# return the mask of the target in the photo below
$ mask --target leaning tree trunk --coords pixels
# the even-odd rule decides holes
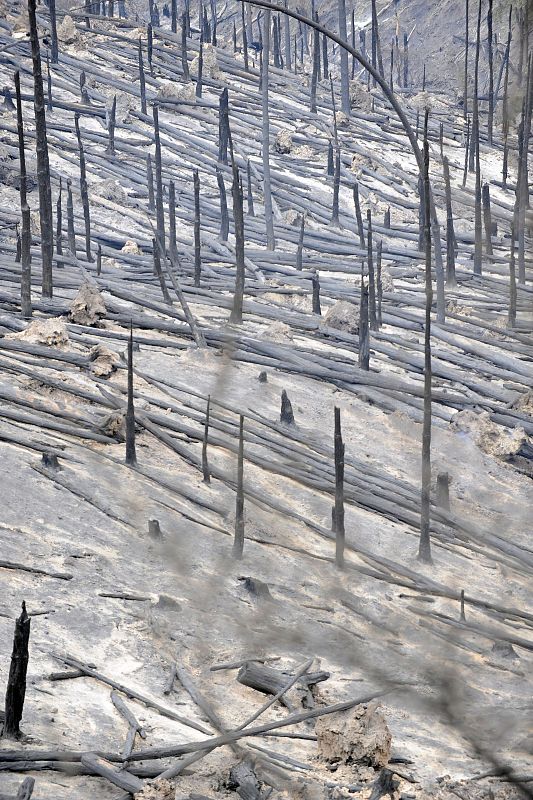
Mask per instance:
[[[270,43],[271,11],[267,8],[264,19],[263,51],[262,72],[262,150],[263,172],[263,185],[267,249],[275,250],[275,243],[271,186],[269,149],[270,141],[269,110],[269,63]]]
[[[426,109],[425,116],[424,141],[424,187],[425,209],[425,291],[426,295],[425,306],[424,366],[423,422],[422,445],[422,476],[421,499],[421,521],[418,559],[425,563],[431,563],[430,526],[431,457],[431,419],[432,415],[431,398],[432,369],[431,360],[431,317],[432,295],[431,252],[430,199],[429,164],[429,145],[427,136],[428,114]]]
[[[31,295],[31,231],[30,210],[27,200],[27,180],[25,154],[23,119],[20,85],[20,74],[18,69],[15,74],[15,82],[17,109],[17,126],[19,149],[20,175],[20,199],[22,223],[21,242],[21,313],[24,318],[30,318],[32,314]]]
[[[34,87],[34,107],[36,130],[37,177],[39,193],[39,203],[42,267],[42,293],[43,297],[51,298],[53,294],[53,279],[52,270],[53,248],[53,224],[51,186],[48,150],[44,95],[39,42],[36,17],[36,0],[28,0],[28,10],[30,33]]]
[[[85,226],[85,234],[86,256],[89,262],[93,261],[91,250],[91,230],[90,215],[89,200],[86,176],[85,158],[79,125],[79,115],[75,114],[75,128],[78,145],[78,150],[80,170],[80,190]]]

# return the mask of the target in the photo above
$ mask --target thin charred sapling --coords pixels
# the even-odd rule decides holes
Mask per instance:
[[[133,338],[132,323],[130,323],[130,332],[127,351],[127,406],[125,422],[126,422],[126,464],[133,466],[137,465],[135,439],[135,417],[133,395]]]
[[[176,210],[175,187],[174,181],[169,181],[168,198],[169,233],[169,249],[172,256],[175,260],[177,257],[176,223]]]
[[[49,60],[48,51],[47,52],[47,111],[51,113],[53,111],[52,88],[52,82],[50,62]]]
[[[369,321],[370,329],[374,331],[378,330],[376,307],[375,278],[373,259],[373,243],[372,220],[371,210],[367,209],[367,248],[368,276],[369,280],[368,285],[368,295]]]
[[[238,559],[242,558],[244,545],[244,490],[243,479],[244,457],[244,418],[240,414],[239,421],[239,440],[238,449],[237,472],[236,501],[235,530],[233,549],[233,556]]]
[[[24,318],[30,318],[32,314],[31,293],[31,227],[30,210],[27,200],[27,182],[22,105],[20,83],[20,74],[17,69],[14,77],[15,81],[17,116],[17,126],[19,153],[20,179],[20,199],[22,226],[20,241],[21,285],[21,313]]]
[[[482,194],[483,214],[485,234],[485,250],[487,255],[493,255],[492,240],[492,223],[491,218],[490,195],[489,183],[484,183],[482,189]]]
[[[193,172],[194,206],[194,286],[200,287],[201,271],[201,222],[200,199],[200,187],[199,174],[197,168]]]
[[[312,313],[319,315],[321,315],[320,290],[320,285],[318,273],[314,272],[311,277],[312,283]]]
[[[91,225],[90,216],[89,199],[86,175],[85,157],[79,124],[79,115],[75,114],[75,127],[78,146],[78,151],[80,170],[80,192],[84,217],[85,227],[85,241],[86,257],[89,262],[93,261],[91,250]]]
[[[3,737],[19,739],[21,737],[20,724],[22,719],[26,688],[27,667],[29,659],[29,641],[31,620],[27,613],[25,602],[22,602],[22,614],[16,619],[11,660],[5,699],[5,714],[3,732]]]
[[[98,242],[97,248],[96,271],[97,276],[100,276],[102,271],[102,248],[100,242]]]
[[[298,243],[296,257],[296,269],[300,271],[303,269],[303,250],[305,227],[305,214],[300,214],[300,226]]]
[[[19,226],[18,223],[15,223],[16,241],[16,246],[15,263],[21,263],[21,238],[19,230]]]
[[[282,390],[281,399],[280,419],[280,423],[291,426],[295,426],[295,421],[291,402],[287,394],[286,390]]]
[[[219,144],[218,161],[223,164],[228,164],[228,148],[229,126],[229,104],[228,89],[224,88],[219,98]]]
[[[181,62],[183,77],[185,81],[190,81],[190,75],[188,66],[187,49],[187,14],[184,12],[181,19]]]
[[[329,68],[328,47],[328,40],[326,36],[322,36],[322,76],[324,80],[328,80],[330,76]]]
[[[232,151],[232,169],[233,173],[232,190],[233,216],[234,220],[236,272],[234,297],[230,320],[233,323],[238,324],[242,323],[245,279],[244,225],[243,197],[242,184],[237,166]]]
[[[519,142],[520,142],[517,174],[515,210],[516,233],[518,245],[518,273],[520,283],[525,283],[526,277],[525,257],[526,243],[525,231],[526,227],[525,217],[526,209],[529,205],[529,181],[528,160],[531,129],[531,119],[533,100],[533,53],[529,58],[526,84],[522,108],[522,118],[519,131],[520,135]]]
[[[146,162],[146,173],[148,196],[148,208],[151,213],[155,210],[155,198],[153,176],[153,171],[151,155],[147,153]]]
[[[462,621],[466,621],[465,610],[465,593],[464,589],[462,589],[460,595],[460,620]]]
[[[368,288],[364,280],[364,276],[362,273],[361,280],[360,305],[359,336],[359,343],[358,362],[361,369],[368,371],[369,367],[370,350],[368,315]]]
[[[290,20],[287,14],[283,15],[284,23],[284,44],[285,62],[285,66],[287,70],[291,70],[292,59],[291,58],[291,43],[290,24]],[[288,8],[288,0],[284,1],[285,8]]]
[[[424,138],[424,180],[425,214],[426,221],[425,230],[425,295],[424,368],[423,418],[422,449],[421,517],[418,559],[424,563],[431,563],[430,524],[431,466],[431,425],[432,417],[431,394],[432,376],[431,353],[431,317],[432,295],[431,247],[430,206],[429,151],[429,145],[427,136],[428,120],[429,113],[427,109],[425,113]]]
[[[74,214],[71,181],[67,179],[67,238],[69,251],[74,258],[76,257],[76,244],[74,222]]]
[[[229,228],[229,218],[226,193],[225,185],[221,171],[217,167],[216,172],[217,182],[219,191],[220,205],[220,231],[219,236],[221,241],[225,242],[228,240]]]
[[[247,159],[247,212],[249,216],[254,217],[255,215],[253,199],[252,187],[251,174],[251,168],[250,159]]]
[[[267,244],[267,250],[275,250],[275,244],[270,169],[270,156],[269,152],[270,144],[269,103],[269,64],[270,42],[270,30],[271,10],[266,8],[264,18],[263,54],[262,71],[262,149],[264,206]]]
[[[418,248],[419,252],[422,252],[424,248],[425,213],[424,193],[423,184],[423,177],[420,175],[418,179],[418,192],[419,196],[418,215]]]
[[[515,263],[515,233],[514,224],[512,224],[511,231],[511,246],[509,264],[510,281],[509,288],[508,328],[514,328],[516,325],[517,301],[516,261]]]
[[[53,294],[53,278],[52,271],[53,249],[53,224],[51,186],[46,123],[45,107],[39,42],[36,15],[36,0],[28,0],[28,9],[34,85],[34,108],[36,131],[37,177],[39,193],[39,205],[42,265],[42,297],[51,298]]]
[[[333,530],[335,534],[336,549],[335,554],[335,559],[337,567],[344,568],[345,529],[344,514],[344,464],[345,446],[342,439],[340,409],[335,406],[334,413],[334,451],[335,473],[335,501],[332,513]]]
[[[91,103],[86,84],[86,78],[85,71],[82,70],[80,74],[79,80],[80,86],[80,93],[81,103],[85,105],[90,105]]]
[[[111,108],[107,114],[108,132],[108,144],[106,150],[107,155],[114,156],[115,154],[115,144],[114,137],[115,133],[116,115],[116,95],[114,95],[112,103]]]
[[[56,251],[58,255],[63,255],[62,238],[62,178],[60,177],[58,197],[56,203]]]
[[[340,149],[337,145],[335,152],[335,165],[333,187],[332,217],[331,221],[333,225],[338,226],[340,225],[339,216],[339,201],[340,179],[340,165],[341,161],[340,154]]]
[[[390,229],[391,227],[391,213],[390,206],[385,210],[384,215],[383,227]]]
[[[163,197],[162,164],[161,144],[160,137],[158,105],[154,103],[153,110],[154,136],[155,144],[155,181],[156,189],[155,194],[157,239],[162,253],[165,253],[166,247],[164,210]]]
[[[444,155],[443,162],[443,168],[445,188],[446,206],[446,282],[447,286],[452,287],[456,285],[455,268],[455,245],[456,247],[455,237],[453,215],[449,166],[448,158]]]
[[[360,205],[358,184],[354,182],[353,189],[353,196],[356,219],[359,238],[361,248],[365,250],[365,241],[364,232],[361,209]]]
[[[273,54],[273,59],[274,67],[279,69],[281,66],[280,53],[279,46],[278,29],[277,25],[276,16],[274,16],[272,22],[272,29],[271,36],[272,34]]]
[[[154,273],[158,279],[163,297],[164,301],[169,305],[173,304],[168,290],[162,270],[159,249],[157,245],[157,240],[154,238],[152,242]]]
[[[202,450],[202,465],[203,479],[206,484],[210,484],[210,473],[207,452],[209,428],[210,416],[210,402],[211,398],[208,394],[205,420],[204,425],[204,430]]]

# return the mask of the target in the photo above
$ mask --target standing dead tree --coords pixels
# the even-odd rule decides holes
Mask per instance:
[[[80,190],[85,226],[85,239],[86,257],[89,262],[93,261],[91,250],[91,231],[90,212],[88,190],[87,184],[85,158],[84,151],[79,124],[79,115],[75,114],[75,128],[78,146],[78,151],[80,170]]]
[[[361,279],[360,304],[359,337],[359,346],[358,359],[359,367],[363,370],[368,371],[370,354],[369,345],[368,300],[368,288],[365,283],[364,278],[364,274],[362,274]]]
[[[53,276],[52,271],[53,249],[53,224],[51,186],[46,123],[45,106],[39,42],[36,15],[36,0],[28,0],[28,9],[34,85],[34,107],[36,131],[37,178],[39,193],[39,203],[42,267],[42,293],[43,297],[51,298],[53,294]]]
[[[24,318],[30,318],[32,314],[31,293],[31,229],[30,210],[27,200],[27,179],[25,153],[23,118],[20,84],[20,74],[17,69],[14,77],[15,81],[17,116],[17,127],[19,150],[20,178],[20,201],[22,222],[21,241],[21,313]]]
[[[199,174],[197,168],[193,172],[194,206],[194,286],[200,287],[201,271],[201,223],[200,200],[200,189]]]
[[[55,0],[49,0],[48,4],[50,17],[51,48],[50,53],[52,63],[58,63],[58,41],[57,28],[56,5]]]
[[[374,331],[378,330],[376,308],[375,275],[373,261],[373,241],[371,208],[367,209],[367,248],[368,276],[369,280],[368,285],[368,314],[370,329]]]
[[[240,414],[239,421],[239,439],[238,450],[237,473],[236,500],[235,530],[233,550],[233,556],[238,559],[242,559],[244,544],[244,496],[243,475],[244,453],[244,417]]]
[[[132,324],[130,321],[130,332],[127,351],[127,406],[125,422],[126,422],[126,464],[133,466],[137,465],[135,439],[135,417],[133,395],[133,331]]]
[[[220,208],[220,231],[219,236],[221,241],[225,243],[228,239],[229,231],[229,219],[225,185],[222,173],[217,166],[216,171],[217,182],[219,190]]]
[[[342,439],[340,409],[341,408],[335,407],[334,412],[334,450],[335,472],[335,502],[332,511],[333,532],[335,533],[335,540],[336,544],[335,559],[337,567],[342,569],[344,565],[345,531],[344,512],[344,462],[345,446]]]
[[[235,287],[232,311],[230,317],[230,322],[238,324],[242,323],[245,277],[244,222],[243,197],[242,183],[237,165],[234,156],[232,143],[230,137],[230,144],[233,176],[232,187],[232,196],[233,212],[235,235],[235,252],[236,268]]]
[[[165,227],[163,197],[162,168],[162,161],[159,122],[159,110],[157,104],[154,104],[153,109],[154,136],[155,144],[155,177],[156,189],[155,194],[157,239],[163,253],[165,252]]]
[[[27,667],[29,658],[29,641],[31,620],[27,613],[25,602],[22,602],[22,615],[16,620],[10,668],[5,699],[5,716],[2,737],[19,739],[21,735],[20,727],[25,699]]]
[[[349,81],[349,70],[348,53],[345,48],[340,48],[340,65],[341,87],[341,108],[344,113],[349,116],[350,112]],[[345,0],[337,0],[339,35],[341,39],[345,42],[347,41],[346,8]]]
[[[482,225],[480,149],[479,143],[480,139],[479,110],[479,102],[478,98],[479,86],[479,69],[481,26],[481,16],[482,2],[479,0],[478,8],[474,80],[473,115],[471,149],[473,147],[475,163],[475,233],[474,256],[474,274],[478,275],[482,275]]]
[[[426,108],[424,131],[424,187],[425,209],[425,291],[426,295],[425,308],[424,355],[423,431],[422,436],[422,474],[420,535],[418,555],[418,559],[424,563],[431,563],[430,524],[431,461],[431,423],[432,419],[431,396],[432,373],[431,368],[431,315],[432,297],[431,248],[429,162],[429,146],[427,134],[429,112]]]
[[[452,287],[456,285],[455,268],[455,237],[453,215],[451,191],[450,175],[448,158],[444,155],[443,162],[443,168],[445,188],[446,206],[446,285]]]
[[[266,230],[267,250],[275,250],[275,239],[274,232],[270,169],[270,155],[269,151],[270,143],[269,108],[269,66],[270,44],[271,14],[270,9],[267,9],[264,16],[262,75],[262,154],[263,170],[263,185],[265,220]]]
[[[206,484],[210,484],[210,473],[207,454],[208,438],[209,433],[210,411],[210,402],[211,398],[209,394],[207,400],[205,423],[204,421],[204,432],[202,450],[202,465],[203,479]]]
[[[464,77],[463,100],[463,111],[465,122],[468,117],[468,67],[469,45],[469,0],[465,0],[465,43],[464,66]]]

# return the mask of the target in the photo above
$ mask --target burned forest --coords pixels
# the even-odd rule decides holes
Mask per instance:
[[[521,800],[533,797],[533,4],[525,0],[0,0],[0,800]]]

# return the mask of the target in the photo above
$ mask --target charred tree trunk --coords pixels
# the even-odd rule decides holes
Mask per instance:
[[[247,212],[249,216],[254,217],[255,215],[252,190],[251,171],[250,161],[248,158],[247,163]]]
[[[169,181],[168,198],[169,233],[169,250],[173,259],[177,259],[176,223],[176,210],[175,189],[175,185],[174,181]]]
[[[446,204],[446,285],[453,288],[456,284],[455,267],[455,239],[452,204],[449,165],[448,158],[444,155],[443,162],[443,167],[445,188]]]
[[[244,66],[246,71],[250,70],[249,69],[248,44],[248,40],[245,19],[244,4],[241,5],[242,27],[243,51]]]
[[[475,157],[475,237],[474,260],[474,275],[482,276],[482,221],[481,198],[481,181],[480,152],[479,141],[480,137],[479,122],[479,103],[478,99],[479,83],[479,64],[480,48],[481,26],[481,0],[479,0],[478,10],[475,63],[474,82],[474,108],[473,117],[472,134]]]
[[[76,259],[76,244],[74,223],[73,199],[72,194],[71,181],[67,179],[67,231],[68,247],[71,254]]]
[[[148,195],[148,208],[151,213],[155,210],[155,196],[154,192],[153,171],[151,156],[149,153],[146,158],[146,172]]]
[[[114,95],[112,105],[108,115],[108,144],[106,150],[107,155],[114,156],[115,154],[115,144],[114,139],[116,119],[116,95]]]
[[[432,296],[431,244],[430,208],[429,149],[429,145],[427,136],[428,118],[428,110],[425,114],[424,139],[424,171],[425,223],[425,291],[426,295],[425,310],[424,355],[423,431],[422,436],[422,475],[421,498],[421,520],[418,559],[424,563],[432,563],[430,536],[431,459],[431,426],[432,418],[431,395],[432,376],[431,353],[431,318]]]
[[[379,331],[382,324],[382,301],[383,295],[382,272],[382,241],[379,241],[377,245],[376,266],[377,299],[377,327]]]
[[[320,284],[318,275],[315,271],[312,276],[312,313],[319,315],[321,315],[320,290]]]
[[[376,305],[375,282],[375,278],[373,262],[373,243],[371,210],[367,209],[367,255],[369,279],[368,288],[368,312],[370,329],[374,331],[378,329],[377,324]]]
[[[152,241],[154,272],[158,279],[163,297],[164,301],[169,305],[171,305],[172,301],[169,293],[166,284],[162,270],[159,249],[155,237]]]
[[[344,463],[345,447],[342,439],[341,426],[340,409],[335,406],[334,413],[334,450],[335,472],[335,502],[332,515],[333,519],[333,528],[335,535],[336,550],[335,551],[335,559],[337,567],[342,569],[344,565],[345,531],[344,514]]]
[[[365,284],[364,280],[364,276],[362,273],[361,282],[360,305],[359,336],[359,348],[358,359],[359,367],[365,371],[369,371],[369,359],[370,355],[369,348],[368,300],[368,288]]]
[[[92,263],[93,259],[91,249],[91,229],[90,214],[88,190],[86,176],[86,171],[84,151],[79,124],[79,115],[75,114],[75,128],[78,145],[80,172],[80,190],[85,226],[85,246],[87,261]]]
[[[228,159],[227,155],[228,145],[229,119],[229,101],[227,88],[224,88],[219,99],[219,146],[218,161],[223,164],[228,164]]]
[[[194,286],[200,287],[201,271],[201,222],[200,199],[200,189],[199,174],[197,168],[193,172],[194,204]]]
[[[184,12],[181,19],[181,62],[183,77],[185,81],[190,81],[190,75],[188,66],[187,49],[187,32],[188,28],[187,23],[187,14]]]
[[[228,240],[229,228],[229,219],[226,192],[223,176],[219,169],[217,167],[216,172],[217,182],[219,191],[220,205],[220,213],[221,217],[220,222],[220,232],[219,236],[221,241],[225,242]]]
[[[296,256],[296,269],[300,271],[303,269],[303,248],[305,228],[305,215],[301,213],[300,218],[300,226],[299,237]]]
[[[509,298],[508,321],[508,328],[514,328],[516,324],[517,285],[516,278],[515,253],[515,235],[514,224],[512,224],[511,233],[511,247],[509,264],[510,276]]]
[[[135,439],[135,418],[133,394],[133,338],[132,325],[130,322],[130,334],[128,342],[127,385],[127,406],[125,422],[126,422],[126,464],[133,466],[137,465]]]
[[[42,267],[42,296],[50,299],[53,295],[53,275],[52,271],[53,249],[53,223],[50,173],[47,136],[45,107],[39,42],[36,17],[36,0],[28,0],[28,7],[34,88],[34,107],[36,130],[37,177],[39,193],[39,203]]]
[[[158,106],[154,103],[153,110],[154,138],[155,142],[155,191],[156,221],[157,239],[162,253],[166,253],[165,221],[164,216],[163,191],[162,174],[162,161],[159,122]]]
[[[10,668],[5,699],[5,715],[3,733],[3,737],[19,739],[21,737],[20,724],[22,718],[26,689],[27,668],[29,657],[29,641],[31,620],[26,611],[25,602],[22,602],[22,615],[16,620]]]
[[[238,559],[242,559],[244,544],[244,498],[243,475],[244,453],[244,418],[240,414],[239,421],[239,441],[238,450],[237,473],[236,503],[235,532],[233,550],[233,556]]]
[[[275,243],[271,187],[269,150],[270,140],[269,111],[269,64],[270,42],[270,29],[271,13],[270,9],[265,9],[264,24],[262,75],[262,150],[263,172],[263,185],[267,250],[275,250]]]
[[[358,184],[354,182],[353,189],[353,196],[356,219],[359,238],[360,246],[363,250],[365,247],[365,241],[363,224],[359,198],[359,193]]]
[[[200,37],[199,49],[198,64],[198,69],[195,92],[195,95],[199,100],[202,96],[203,72],[203,33]]]
[[[492,240],[492,223],[491,219],[490,196],[489,184],[485,183],[482,188],[482,196],[483,212],[485,235],[485,250],[487,255],[493,255]]]
[[[50,16],[51,49],[50,52],[52,64],[58,63],[58,43],[57,28],[56,5],[55,0],[48,0],[48,4]]]
[[[469,0],[465,0],[465,48],[464,71],[464,92],[463,103],[464,119],[467,120],[468,116],[468,67],[469,45]]]
[[[232,311],[230,317],[231,323],[242,324],[245,277],[244,227],[243,196],[242,185],[238,169],[234,159],[232,150],[232,166],[233,172],[232,193],[233,211],[235,235],[235,245],[236,273],[234,297]]]
[[[14,76],[15,81],[17,116],[17,126],[19,153],[20,179],[20,200],[22,224],[21,229],[21,311],[23,318],[30,318],[32,314],[31,291],[31,227],[30,210],[27,200],[27,180],[24,137],[23,115],[20,85],[20,74],[17,69]]]
[[[493,0],[488,0],[487,25],[487,44],[489,68],[488,110],[487,129],[488,143],[492,146],[493,136],[494,99],[494,77],[493,54]]]
[[[141,110],[142,114],[146,115],[147,113],[146,90],[145,83],[145,78],[143,61],[142,42],[141,38],[139,36],[138,53],[139,79],[140,84],[141,104]]]
[[[339,201],[340,179],[340,149],[337,144],[335,152],[335,165],[333,185],[333,193],[332,216],[331,221],[333,225],[338,227],[340,225],[339,218]]]
[[[317,110],[316,97],[317,85],[319,78],[319,62],[320,40],[320,35],[316,28],[313,32],[313,61],[310,88],[310,113],[316,114]],[[316,18],[316,11],[315,13],[315,20]]]
[[[56,251],[58,255],[63,255],[62,238],[62,179],[60,176],[59,189],[56,205]]]
[[[206,414],[204,426],[204,432],[202,450],[202,464],[203,480],[206,484],[210,484],[210,473],[207,454],[208,439],[210,415],[210,395],[208,395],[207,401]]]
[[[350,114],[349,81],[349,70],[348,53],[344,48],[340,48],[340,66],[341,88],[341,109],[348,117]],[[337,0],[339,27],[339,36],[345,42],[347,42],[346,9],[345,0]]]

